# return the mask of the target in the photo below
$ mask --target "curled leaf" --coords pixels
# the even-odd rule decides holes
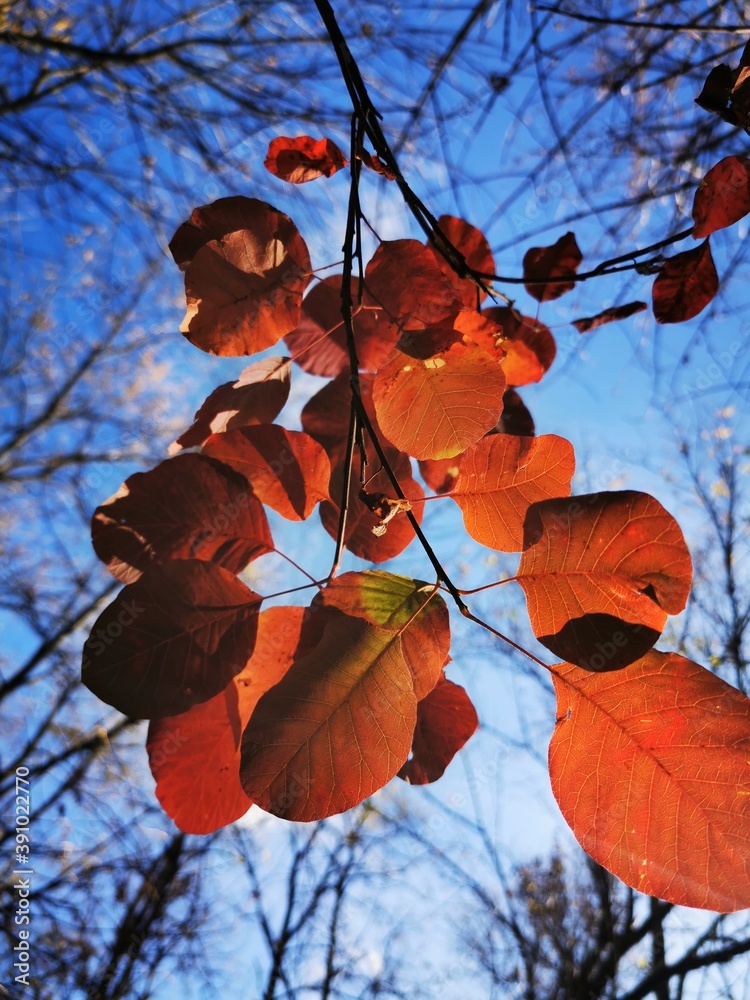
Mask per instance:
[[[594,330],[608,323],[625,319],[648,308],[647,304],[639,301],[635,301],[624,305],[609,308],[591,317],[574,320],[571,322],[581,334]]]
[[[719,289],[719,281],[713,260],[708,238],[703,243],[691,250],[678,254],[667,260],[655,280],[652,293],[653,299],[653,311],[657,322],[665,324],[683,322],[697,316],[711,301]]]
[[[329,178],[348,163],[341,150],[330,138],[317,139],[307,136],[301,136],[296,138],[276,137],[270,142],[264,165],[268,171],[282,180],[296,184],[301,184],[322,177]]]
[[[574,277],[583,258],[573,233],[569,231],[550,247],[535,247],[527,251],[523,259],[523,272],[525,287],[528,293],[539,302],[555,300],[573,289],[575,284]]]

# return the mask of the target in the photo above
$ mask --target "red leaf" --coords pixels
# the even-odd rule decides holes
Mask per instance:
[[[426,601],[434,586],[380,570],[371,570],[363,572],[350,572],[334,579],[312,601],[311,613],[321,607],[336,609],[392,631],[401,631],[418,614],[419,630],[409,628],[401,632],[401,641],[412,676],[417,700],[424,698],[440,679],[450,646],[450,633],[448,609],[439,593]]]
[[[212,564],[195,560],[177,560],[149,569],[140,579],[124,588],[98,618],[84,646],[82,681],[96,696],[126,715],[141,719],[177,715],[219,693],[244,666],[254,647],[260,599],[230,572]]]
[[[96,553],[115,577],[125,583],[132,583],[154,564],[176,559],[200,559],[214,562],[236,573],[244,569],[249,562],[273,550],[273,543],[263,507],[245,478],[221,463],[200,455],[190,453],[180,455],[161,463],[152,470],[129,477],[116,493],[96,509],[92,521],[92,542]]]
[[[419,459],[449,458],[460,453],[495,425],[501,413],[505,379],[500,365],[492,360],[481,348],[471,342],[465,343],[456,331],[442,327],[404,336],[390,358],[376,376],[373,388],[373,399],[380,427],[395,446]]]
[[[206,702],[196,705],[181,715],[151,720],[149,727],[147,745],[150,767],[156,782],[156,794],[164,810],[185,833],[208,834],[235,821],[247,812],[251,804],[239,781],[241,735],[260,697],[282,678],[291,663],[299,644],[304,612],[302,607],[274,607],[258,615],[258,633],[254,651],[243,670],[232,679],[224,690]]]
[[[380,519],[359,499],[360,479],[360,457],[355,453],[350,480],[350,506],[348,511],[344,538],[347,549],[367,561],[379,563],[399,555],[414,539],[415,533],[405,514],[401,513],[388,523],[385,533],[377,535],[372,531],[380,525]],[[333,501],[321,503],[320,514],[323,525],[332,538],[337,538],[340,515],[340,502],[343,492],[344,476],[344,465],[342,460],[333,467],[329,490]],[[406,497],[411,500],[421,499],[424,495],[422,488],[413,478],[409,456],[390,447],[385,447],[385,453]],[[382,470],[368,480],[367,489],[370,493],[382,493],[395,499],[395,491],[386,473]],[[418,522],[422,522],[422,503],[415,503],[413,512]]]
[[[478,273],[493,274],[495,270],[495,263],[489,243],[479,229],[459,218],[444,214],[438,220],[438,227],[464,258],[468,266]],[[486,294],[472,280],[459,278],[445,258],[433,247],[433,252],[440,268],[451,280],[457,288],[465,306],[470,309],[476,309],[479,303],[486,298]]]
[[[719,281],[707,239],[697,247],[668,259],[659,273],[653,285],[653,310],[657,322],[665,324],[683,322],[699,314],[710,302],[718,292]]]
[[[289,431],[273,423],[243,428],[212,436],[203,447],[203,452],[231,467],[248,481],[259,499],[289,520],[302,520],[309,517],[317,503],[328,498],[328,485],[330,474],[330,463],[321,445],[303,432]]]
[[[244,369],[237,381],[226,383],[218,387],[209,395],[195,415],[195,422],[170,447],[170,453],[175,453],[182,448],[200,446],[213,433],[220,433],[243,426],[273,422],[287,401],[290,385],[290,371],[289,358],[273,357],[256,362]]]
[[[582,255],[573,232],[568,232],[553,245],[548,247],[535,247],[527,251],[523,260],[523,271],[525,286],[528,293],[539,302],[555,300],[574,288],[575,281],[562,280],[552,281],[548,279],[565,279],[574,277],[582,260]]]
[[[283,679],[260,699],[242,738],[241,779],[246,794],[261,807],[291,821],[318,820],[357,805],[393,778],[408,757],[416,720],[416,698],[412,671],[416,668],[407,651],[405,636],[419,649],[423,632],[430,643],[434,636],[434,621],[427,611],[417,615],[409,624],[387,627],[324,605],[311,610],[320,632],[319,644],[307,655],[295,660]],[[446,630],[442,647],[446,650],[449,637]],[[414,591],[425,587],[414,583]]]
[[[526,516],[524,550],[516,577],[525,592],[532,628],[539,641],[558,656],[592,670],[614,670],[635,661],[654,645],[669,615],[679,613],[686,604],[692,576],[692,562],[677,522],[652,496],[632,491],[621,491],[544,501],[533,505]]]
[[[750,700],[710,672],[678,654],[654,651],[616,674],[593,674],[564,663],[552,668],[557,698],[557,721],[550,746],[549,765],[553,791],[561,809],[582,847],[597,861],[632,888],[676,904],[728,912],[750,907],[750,768]]]
[[[366,167],[382,176],[386,179],[392,181],[396,179],[395,175],[377,155],[371,153],[364,149],[360,149],[356,156]]]
[[[366,302],[383,308],[389,318],[411,329],[417,329],[440,323],[462,308],[461,292],[452,276],[443,271],[432,249],[412,239],[382,242],[366,267],[365,282],[368,295]]]
[[[333,467],[343,461],[348,433],[351,402],[351,390],[348,372],[342,372],[339,376],[322,387],[308,402],[304,407],[301,414],[303,430],[322,445],[329,457]],[[369,417],[375,428],[382,443],[387,444],[387,440],[378,427],[372,400],[373,375],[363,374],[360,377],[360,388],[362,399]]]
[[[454,487],[459,471],[460,463],[464,452],[453,457],[433,460],[427,459],[418,461],[420,472],[426,484],[436,494],[445,494],[450,492]]]
[[[524,520],[530,504],[550,498],[569,495],[575,462],[572,445],[565,439],[552,435],[531,438],[497,434],[485,438],[467,450],[462,459],[459,474],[451,496],[461,508],[467,532],[481,544],[503,551],[520,551],[524,543]]]
[[[710,236],[713,232],[732,225],[750,212],[750,159],[738,156],[727,156],[707,172],[696,192],[693,205],[692,216],[695,223],[692,237],[699,239]]]
[[[520,314],[515,310],[505,307],[492,307],[483,311],[482,316],[498,324],[501,329],[501,337],[496,342],[499,349],[504,352],[503,370],[509,386],[520,386],[540,381],[543,376],[550,367],[556,356],[556,342],[548,327],[538,321]]]
[[[195,209],[190,220],[178,229],[170,245],[175,260],[185,271],[187,310],[181,330],[190,342],[208,353],[225,356],[252,354],[271,346],[297,326],[302,295],[311,275],[311,264],[307,248],[294,223],[267,203],[242,197],[232,197]]]
[[[285,341],[296,362],[307,372],[332,378],[349,368],[349,358],[341,309],[341,274],[323,280],[313,287],[303,301],[300,322],[296,329],[286,335]],[[398,327],[389,322],[382,309],[361,307],[354,315],[352,322],[360,370],[375,372],[394,347],[399,335]],[[352,279],[352,295],[355,311],[359,284],[357,279]]]
[[[333,141],[327,138],[316,140],[308,136],[301,136],[296,138],[280,137],[273,139],[269,145],[264,165],[268,171],[282,180],[296,184],[301,184],[322,177],[329,178],[340,169],[346,166],[348,162],[339,148]]]
[[[647,304],[639,301],[635,301],[627,304],[606,309],[592,317],[583,318],[572,321],[579,333],[585,333],[596,329],[611,322],[625,319],[648,308]]]
[[[413,785],[421,785],[433,782],[439,779],[457,752],[462,748],[478,727],[478,718],[474,707],[465,690],[442,676],[437,685],[417,706],[417,721],[413,741],[411,756],[398,773],[399,777]]]

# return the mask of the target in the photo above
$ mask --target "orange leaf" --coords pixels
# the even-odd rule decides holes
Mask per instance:
[[[521,551],[524,541],[524,520],[530,504],[553,497],[567,496],[570,492],[570,484],[575,468],[573,448],[567,440],[551,434],[533,438],[496,434],[487,437],[467,450],[461,461],[460,471],[451,497],[461,507],[467,532],[481,544],[503,551]]]
[[[414,529],[403,512],[389,522],[385,533],[376,535],[373,530],[379,526],[380,520],[359,497],[360,469],[361,457],[355,453],[352,465],[350,484],[350,505],[348,511],[344,537],[346,548],[361,558],[371,562],[379,563],[399,555],[415,538]],[[342,459],[334,466],[329,487],[332,501],[321,503],[320,515],[323,525],[332,538],[337,538],[340,515],[339,503],[343,493],[344,475],[344,464]],[[417,500],[424,496],[423,488],[412,478],[411,463],[407,455],[390,447],[385,447],[385,453],[406,497],[410,500]],[[395,498],[394,489],[386,473],[382,470],[368,479],[367,490],[372,493],[380,492]],[[416,503],[413,510],[416,520],[421,523],[423,503]]]
[[[180,329],[190,342],[208,353],[225,356],[252,354],[271,346],[297,326],[302,295],[310,279],[311,265],[306,245],[292,220],[264,202],[239,196],[219,200],[210,205],[195,209],[190,220],[178,229],[170,245],[175,260],[185,271],[187,311]]]
[[[571,321],[580,334],[589,332],[611,322],[625,319],[648,308],[647,304],[639,301],[635,301],[627,304],[606,309],[592,317],[578,319]]]
[[[505,353],[503,368],[508,386],[520,386],[540,381],[555,359],[556,353],[556,342],[548,327],[538,321],[520,314],[515,310],[505,307],[492,307],[483,311],[482,316],[498,324],[501,329],[501,335],[497,342],[497,348]]]
[[[203,453],[224,463],[242,475],[251,485],[258,499],[290,520],[302,520],[309,517],[317,503],[328,498],[328,483],[330,475],[330,463],[321,445],[304,432],[290,431],[272,423],[242,428],[213,436],[203,445]]]
[[[435,624],[426,609],[407,624],[401,624],[397,603],[390,608],[399,624],[388,627],[314,602],[310,610],[321,637],[312,652],[295,660],[282,680],[261,698],[242,737],[241,780],[247,796],[263,808],[291,821],[312,821],[340,812],[359,804],[395,776],[409,754],[416,721],[415,668],[404,641],[407,634],[418,649],[422,633],[432,638]],[[423,585],[413,582],[412,589],[424,600],[428,596]],[[404,587],[399,583],[395,596],[399,601]],[[450,639],[446,631],[444,649]]]
[[[212,564],[195,560],[177,560],[149,569],[139,580],[126,586],[97,619],[83,648],[82,681],[95,695],[124,714],[140,719],[177,715],[221,692],[244,666],[254,647],[261,597],[249,590],[233,573]]]
[[[452,274],[445,274],[433,250],[412,239],[382,242],[366,267],[365,282],[368,295],[366,302],[383,308],[390,318],[412,330],[440,323],[462,308],[461,292],[457,287]]]
[[[427,459],[419,461],[419,470],[426,484],[436,494],[445,494],[450,492],[454,487],[459,471],[461,459],[464,453],[445,459]]]
[[[333,141],[327,138],[316,140],[308,136],[301,136],[296,138],[280,137],[273,139],[269,145],[264,165],[268,171],[282,180],[296,184],[301,184],[322,177],[329,178],[340,169],[346,166],[348,162],[339,148]]]
[[[693,566],[677,521],[651,496],[633,491],[620,491],[543,501],[529,508],[525,526],[524,550],[516,577],[525,592],[533,633],[553,653],[590,670],[614,670],[633,662],[653,646],[665,624],[667,614],[677,614],[685,607],[690,587]]]
[[[282,678],[291,663],[299,644],[304,612],[302,607],[274,607],[259,614],[257,639],[253,653],[242,671],[233,678],[225,689],[206,702],[194,706],[181,715],[151,720],[148,731],[147,748],[150,767],[156,783],[156,794],[164,810],[185,833],[208,834],[235,821],[247,812],[251,804],[239,781],[241,735],[260,697]]]
[[[443,674],[436,687],[417,705],[417,721],[413,741],[411,756],[398,773],[399,777],[413,785],[421,785],[433,782],[440,778],[455,755],[466,743],[478,727],[478,718],[474,706],[463,688],[446,679]]]
[[[237,381],[226,383],[218,387],[209,395],[195,415],[194,423],[168,449],[173,454],[183,448],[199,446],[213,433],[219,433],[243,426],[273,422],[287,401],[290,385],[290,371],[289,358],[273,357],[256,362],[244,369]]]
[[[351,403],[351,389],[348,371],[343,372],[313,395],[304,407],[301,414],[302,427],[307,433],[322,445],[329,457],[333,467],[343,461],[348,433]],[[373,376],[364,372],[360,377],[360,390],[365,408],[383,444],[388,444],[387,440],[378,427],[372,400]]]
[[[465,343],[457,332],[442,327],[403,336],[398,347],[376,376],[373,389],[373,400],[380,427],[395,446],[419,459],[449,458],[462,452],[496,424],[501,412],[505,380],[501,366],[472,342]]]
[[[750,906],[750,700],[704,668],[675,653],[653,651],[637,662],[615,674],[592,674],[566,663],[552,667],[557,698],[557,719],[550,747],[549,764],[553,791],[563,813],[582,847],[597,861],[632,888],[679,905],[729,912]]]
[[[719,281],[713,260],[708,238],[694,249],[679,254],[667,260],[655,280],[652,293],[654,314],[657,322],[665,324],[683,322],[699,314],[711,301],[718,291]]]
[[[576,281],[561,280],[574,277],[581,262],[582,255],[573,232],[568,232],[553,245],[548,247],[535,247],[527,251],[523,260],[523,271],[525,286],[528,293],[539,302],[554,300],[573,289]],[[552,282],[548,279],[559,279]]]
[[[152,470],[129,477],[116,493],[95,510],[92,521],[92,542],[96,553],[115,577],[124,583],[132,583],[152,565],[175,559],[200,559],[214,562],[234,572],[240,572],[251,561],[273,550],[273,543],[263,507],[245,478],[223,464],[201,455],[189,453],[178,455],[159,464]]]
[[[730,226],[750,212],[750,158],[737,156],[727,156],[707,172],[696,192],[693,205],[692,216],[695,224],[692,236],[696,239],[707,237],[717,230]]]
[[[335,275],[320,282],[313,287],[303,301],[299,326],[285,337],[285,341],[296,362],[306,371],[321,376],[334,377],[349,369],[349,358],[341,309],[341,275]],[[353,315],[352,324],[360,370],[375,372],[394,347],[399,335],[398,327],[389,322],[383,310],[375,308],[362,308]],[[352,299],[356,310],[359,283],[356,278],[352,280]]]

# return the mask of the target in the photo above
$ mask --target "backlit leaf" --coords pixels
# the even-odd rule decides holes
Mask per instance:
[[[289,358],[274,357],[258,361],[245,368],[237,381],[226,383],[218,387],[208,396],[195,415],[194,423],[170,446],[169,453],[175,453],[182,448],[200,446],[212,434],[234,429],[243,426],[273,422],[287,401],[290,385],[290,369]]]
[[[253,650],[261,598],[246,587],[233,573],[209,563],[193,560],[175,560],[147,570],[140,579],[124,588],[95,622],[83,650],[82,682],[99,698],[126,715],[138,718],[154,718],[179,714],[221,692],[246,663]]]
[[[333,467],[343,461],[348,434],[352,393],[348,371],[343,373],[322,387],[305,405],[301,414],[301,421],[304,431],[320,443],[328,454]],[[360,389],[364,406],[381,442],[388,444],[385,436],[379,429],[372,399],[373,376],[364,372],[360,377]]]
[[[301,184],[322,177],[330,177],[340,169],[346,166],[348,162],[339,148],[331,139],[323,138],[317,140],[307,135],[294,138],[276,137],[270,142],[264,165],[268,171],[282,180],[296,184]]]
[[[501,366],[472,342],[465,343],[457,332],[441,327],[404,336],[390,358],[374,378],[373,399],[380,427],[395,446],[419,459],[449,458],[460,453],[495,425],[501,413],[505,380]]]
[[[531,506],[526,517],[524,549],[516,578],[524,590],[534,635],[553,653],[590,670],[614,670],[633,662],[654,645],[669,615],[679,613],[684,607],[690,590],[692,563],[680,529],[673,517],[651,496],[635,491],[620,491],[544,501]]]
[[[156,782],[156,794],[164,810],[184,832],[196,834],[207,834],[240,818],[252,805],[241,785],[239,776],[241,735],[260,697],[282,678],[291,663],[299,644],[304,612],[302,607],[274,607],[259,614],[257,639],[253,653],[242,671],[233,678],[225,689],[206,702],[194,706],[180,715],[151,720],[149,727],[147,745],[150,767]]]
[[[194,345],[211,354],[229,356],[252,354],[271,346],[297,326],[302,295],[311,275],[311,265],[307,248],[294,223],[285,215],[263,201],[241,197],[232,197],[195,209],[190,220],[179,228],[170,245],[176,261],[185,271],[187,311],[180,330]]]
[[[303,301],[299,325],[285,337],[285,341],[296,362],[306,371],[317,375],[334,377],[349,368],[349,357],[346,342],[346,336],[341,310],[341,275],[336,275],[325,279],[314,286]],[[399,334],[398,326],[389,322],[383,310],[371,307],[357,309],[358,280],[352,278],[352,295],[355,312],[352,323],[360,370],[375,372],[396,344]]]
[[[379,563],[399,555],[415,538],[415,533],[407,517],[402,512],[388,523],[386,532],[381,535],[374,534],[372,530],[379,525],[379,518],[359,499],[360,467],[360,456],[355,452],[350,482],[350,501],[344,538],[347,549],[367,561]],[[332,538],[337,539],[344,479],[344,465],[342,459],[334,467],[331,475],[329,491],[333,501],[321,503],[320,511],[321,522]],[[413,479],[410,460],[407,455],[391,447],[385,447],[385,453],[406,497],[411,500],[417,500],[424,496],[421,486]],[[383,493],[395,499],[395,491],[386,472],[381,470],[373,476],[368,472],[367,490],[371,493]],[[419,523],[422,518],[422,503],[414,503],[413,513]]]
[[[356,155],[359,160],[369,169],[379,174],[388,180],[396,180],[395,175],[378,156],[362,148]]]
[[[555,359],[556,353],[556,342],[548,327],[536,320],[522,315],[515,310],[507,307],[492,307],[483,311],[482,315],[501,326],[502,336],[497,342],[498,349],[505,353],[503,369],[508,386],[520,386],[540,381]]]
[[[413,676],[415,693],[418,700],[424,698],[440,679],[450,646],[449,610],[440,594],[433,593],[434,587],[423,582],[379,570],[369,570],[364,572],[350,572],[335,578],[316,596],[311,605],[311,613],[322,607],[333,608],[387,629],[400,632],[402,645]],[[402,631],[410,622],[418,624],[418,628],[411,627]]]
[[[411,757],[399,771],[398,776],[413,785],[427,784],[439,779],[455,755],[466,743],[478,727],[478,719],[476,711],[464,688],[446,679],[443,675],[436,686],[417,705],[417,721],[413,741]]]
[[[273,423],[243,428],[211,436],[203,447],[203,453],[224,463],[242,475],[251,485],[259,500],[290,520],[301,520],[309,517],[317,503],[328,498],[328,485],[330,474],[330,463],[321,445],[305,433],[287,430]]]
[[[704,668],[675,653],[652,652],[619,673],[594,674],[565,663],[552,668],[557,699],[557,721],[550,746],[549,763],[552,788],[561,809],[582,847],[597,861],[632,888],[679,905],[729,912],[750,906],[750,700]]]
[[[532,438],[497,434],[488,436],[467,450],[461,461],[460,471],[451,497],[461,507],[467,532],[481,544],[503,551],[521,551],[524,540],[524,520],[530,504],[553,497],[567,496],[570,492],[570,484],[575,468],[575,460],[572,445],[566,440],[553,434]]]
[[[580,334],[589,332],[611,322],[623,320],[648,308],[646,303],[636,301],[627,304],[606,309],[592,317],[578,319],[571,321]]]
[[[313,651],[295,660],[281,681],[260,699],[242,738],[241,780],[247,796],[263,808],[291,821],[311,821],[349,809],[374,793],[395,776],[408,757],[416,721],[415,679],[423,669],[434,670],[433,662],[412,659],[409,651],[435,642],[435,622],[428,609],[435,596],[409,624],[396,624],[403,618],[402,597],[424,586],[406,581],[395,584],[395,595],[389,595],[390,586],[385,575],[375,583],[375,618],[388,614],[385,625],[372,623],[371,617],[346,614],[326,601],[325,592],[310,607],[310,619],[319,630],[320,639]],[[347,603],[354,580],[350,579],[341,597]],[[429,596],[429,589],[416,595],[423,604]],[[448,632],[439,651],[444,661]]]
[[[667,260],[655,280],[652,293],[654,314],[657,322],[665,324],[682,322],[697,316],[711,301],[719,289],[719,281],[713,260],[708,238],[694,249],[679,254]]]
[[[582,255],[573,232],[568,232],[553,245],[548,247],[535,247],[527,251],[523,260],[523,273],[526,290],[538,302],[554,300],[573,289],[575,284],[573,280],[564,280],[575,276],[582,259]],[[548,279],[558,279],[553,282]]]
[[[530,412],[517,392],[512,388],[508,388],[505,393],[503,399],[503,411],[496,429],[498,433],[510,434],[520,436],[533,437],[535,433],[535,424]]]
[[[432,249],[412,239],[382,242],[366,267],[365,282],[368,295],[366,302],[383,308],[390,319],[409,329],[418,329],[440,323],[462,308],[462,295],[451,275],[445,273]]]
[[[146,472],[130,476],[116,493],[96,509],[92,521],[92,544],[98,556],[117,579],[130,584],[152,565],[175,559],[200,559],[214,562],[236,573],[244,569],[250,561],[273,550],[273,543],[263,507],[245,478],[223,464],[201,455],[190,453],[177,455]]]

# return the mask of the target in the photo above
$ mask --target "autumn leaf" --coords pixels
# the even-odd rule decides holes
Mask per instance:
[[[258,361],[245,368],[237,380],[220,385],[208,396],[195,415],[194,422],[168,449],[173,454],[183,449],[202,445],[211,434],[232,430],[238,427],[263,423],[271,423],[278,415],[288,398],[290,385],[290,366],[288,357],[273,357]]]
[[[336,467],[344,458],[349,427],[352,393],[348,371],[342,373],[326,384],[308,400],[301,413],[301,422],[304,430],[323,446],[330,459],[332,467]],[[388,442],[378,425],[372,399],[373,375],[363,372],[359,379],[361,397],[369,418],[380,440],[385,446]]]
[[[669,614],[677,614],[685,607],[693,573],[690,556],[677,522],[652,496],[632,491],[598,493],[537,503],[529,508],[525,525],[524,548],[516,578],[525,592],[532,629],[540,642],[557,655],[590,670],[615,670],[635,661],[654,645]]]
[[[750,700],[703,667],[677,654],[654,651],[619,672],[595,674],[565,663],[552,667],[557,703],[557,717],[549,753],[550,778],[557,802],[582,847],[599,863],[635,890],[681,905],[730,913],[750,906]]]
[[[503,397],[503,411],[495,431],[499,433],[508,434],[519,436],[533,437],[535,433],[535,424],[530,412],[517,392],[512,388],[508,388]]]
[[[189,220],[178,229],[170,245],[175,260],[185,271],[187,311],[180,329],[191,343],[210,354],[229,356],[252,354],[272,346],[283,336],[297,326],[302,296],[312,273],[307,248],[294,223],[285,215],[261,200],[233,196],[196,209]]]
[[[312,610],[322,607],[334,608],[392,631],[398,631],[412,675],[417,699],[422,699],[438,683],[448,654],[450,642],[448,611],[445,602],[432,585],[381,570],[369,570],[364,572],[345,573],[331,581],[312,601]],[[419,629],[404,628],[418,618]]]
[[[434,688],[417,704],[417,721],[414,734],[411,756],[398,773],[399,777],[413,785],[421,785],[433,782],[439,779],[457,752],[462,748],[477,729],[479,722],[476,711],[464,688],[446,679],[444,674]]]
[[[556,356],[556,343],[550,329],[539,321],[523,315],[508,307],[492,307],[483,311],[482,316],[497,324],[501,328],[501,333],[496,342],[497,348],[504,353],[503,369],[508,386],[519,386],[538,382],[550,368]],[[482,341],[477,340],[483,347]]]
[[[576,282],[567,278],[573,279],[582,260],[582,255],[573,232],[568,232],[553,245],[548,247],[535,247],[527,251],[523,259],[523,274],[526,291],[539,302],[555,300],[574,288]]]
[[[143,473],[137,473],[127,479],[117,492],[95,510],[92,521],[92,544],[97,555],[118,580],[130,584],[152,565],[175,559],[199,559],[212,561],[234,572],[240,572],[253,560],[273,550],[273,543],[263,506],[246,479],[221,462],[196,454],[180,454]]]
[[[573,320],[572,325],[582,334],[596,329],[608,323],[625,319],[648,308],[647,304],[639,301],[635,301],[624,305],[611,307],[591,317]]]
[[[676,255],[667,260],[656,278],[653,287],[653,310],[657,322],[665,324],[683,322],[697,316],[711,301],[719,289],[719,281],[712,257],[708,238],[696,248]]]
[[[541,500],[568,495],[575,466],[573,447],[567,440],[552,434],[533,438],[497,434],[488,436],[467,450],[461,460],[460,470],[451,497],[461,508],[467,532],[481,544],[503,551],[520,551],[524,543],[524,521],[530,505]]]
[[[238,429],[213,436],[203,445],[203,453],[224,463],[239,473],[248,481],[259,500],[290,520],[302,520],[308,518],[318,502],[329,499],[328,486],[330,475],[330,464],[323,447],[306,433],[287,430],[272,423]]]
[[[433,328],[403,337],[389,359],[376,375],[373,390],[373,400],[379,424],[388,439],[398,448],[419,459],[449,458],[462,452],[496,424],[501,412],[505,380],[501,366],[476,345],[463,339],[457,332],[446,328]]]
[[[244,667],[219,694],[179,715],[150,720],[147,747],[150,767],[156,783],[156,795],[164,810],[185,833],[208,834],[235,821],[247,812],[251,804],[241,785],[239,777],[241,735],[260,697],[283,677],[298,650],[305,610],[301,607],[273,607],[259,614],[257,638],[252,655]]]
[[[692,237],[699,239],[710,236],[713,232],[732,225],[750,212],[750,158],[738,156],[727,156],[707,172],[696,192],[693,204],[692,216],[695,223]]]
[[[390,319],[409,329],[418,329],[441,323],[462,308],[462,293],[453,280],[453,274],[447,274],[442,268],[433,250],[413,239],[382,242],[366,267],[365,282],[368,295],[365,303],[383,308]]]
[[[455,216],[443,215],[438,220],[438,228],[448,240],[463,257],[467,265],[474,271],[485,274],[493,274],[495,270],[494,258],[487,239],[475,226]],[[450,279],[457,289],[465,308],[474,309],[486,298],[486,294],[473,280],[460,278],[445,258],[437,250],[432,248],[439,267]]]
[[[341,275],[336,275],[325,279],[314,286],[303,300],[299,325],[283,338],[298,365],[312,374],[333,378],[349,368],[349,355],[346,342],[346,333],[341,310]],[[357,308],[359,281],[352,278],[352,297],[355,309],[352,321],[355,344],[360,370],[374,372],[379,368],[395,345],[400,332],[397,326],[389,321],[383,310],[375,307]]]
[[[418,582],[395,578],[393,595],[389,595],[387,574],[376,579],[373,593],[366,593],[358,605],[376,609],[368,614],[350,615],[336,607],[336,598],[326,600],[325,590],[309,610],[321,638],[309,654],[296,658],[282,680],[259,700],[242,737],[241,780],[247,796],[267,811],[294,821],[316,820],[354,807],[392,779],[409,756],[416,720],[415,683],[424,672],[433,673],[432,686],[436,683],[448,648],[447,614],[438,616],[446,624],[436,644],[436,618],[429,605],[440,597]],[[414,659],[408,651],[426,646],[442,657],[435,668],[435,658]],[[356,575],[351,575],[339,599],[349,604]],[[415,597],[421,612],[405,618],[404,600],[410,607]]]
[[[350,483],[350,503],[345,526],[344,540],[346,548],[354,554],[370,562],[380,563],[399,555],[415,538],[414,529],[404,513],[399,513],[389,522],[385,534],[375,531],[380,525],[380,518],[359,498],[361,457],[356,453],[352,465]],[[344,484],[344,464],[343,459],[333,467],[329,490],[332,500],[321,504],[320,515],[323,526],[332,538],[338,538],[340,518],[340,505]],[[386,445],[385,454],[408,500],[418,502],[425,494],[412,475],[411,462],[406,454]],[[382,493],[393,496],[393,486],[386,472],[382,469],[374,474],[368,473],[367,489],[372,493]],[[418,523],[422,521],[423,504],[414,502],[413,513]]]
[[[362,162],[364,166],[388,180],[392,181],[396,179],[396,176],[378,156],[369,152],[362,147],[356,154],[357,158]]]
[[[348,162],[339,148],[331,139],[325,138],[316,140],[308,136],[301,136],[296,138],[276,137],[270,142],[264,165],[268,171],[282,180],[295,184],[301,184],[322,177],[329,178],[340,169],[346,166]]]
[[[178,715],[221,692],[246,663],[254,647],[261,598],[246,587],[233,573],[212,564],[195,560],[176,560],[149,569],[135,582],[125,586],[95,622],[83,650],[82,682],[101,700],[134,719]]]

